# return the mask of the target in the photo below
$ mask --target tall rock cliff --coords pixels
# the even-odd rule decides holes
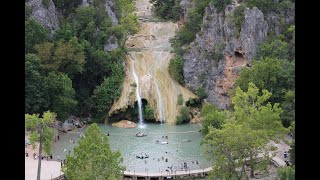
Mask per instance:
[[[224,12],[217,12],[217,10],[211,3],[205,10],[201,31],[196,35],[196,39],[189,45],[189,50],[183,55],[184,61],[183,73],[186,85],[190,89],[195,90],[201,86],[208,94],[206,101],[214,104],[223,109],[227,108],[231,102],[227,92],[232,88],[241,68],[246,66],[250,66],[255,55],[259,44],[265,39],[270,31],[274,31],[279,34],[276,29],[279,28],[279,18],[274,14],[265,15],[256,7],[244,9],[244,16],[241,28],[237,26],[234,20],[234,12],[240,4],[232,4],[227,6]],[[294,21],[294,13],[284,13],[286,22]]]
[[[43,0],[28,0],[26,3],[27,5],[31,7],[32,12],[32,16],[44,27],[48,29],[51,33],[56,29],[57,29],[59,24],[58,21],[56,9],[54,4],[52,0],[48,0],[48,5],[46,7],[42,1]]]

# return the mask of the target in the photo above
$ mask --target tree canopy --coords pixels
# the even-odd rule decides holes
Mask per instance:
[[[211,112],[206,109],[214,109],[208,106],[203,110],[206,118],[212,113],[212,117],[224,120],[222,125],[219,124],[218,128],[208,126],[208,132],[203,141],[205,147],[204,151],[209,157],[214,159],[213,170],[211,177],[215,179],[219,178],[236,179],[240,179],[245,175],[245,171],[250,170],[250,175],[252,179],[254,176],[254,171],[258,169],[265,171],[269,161],[269,157],[268,155],[270,148],[267,144],[270,140],[280,140],[288,130],[282,127],[280,116],[282,110],[278,103],[272,105],[268,100],[272,94],[263,88],[261,96],[259,94],[259,90],[253,83],[249,83],[247,91],[243,91],[240,87],[236,87],[236,93],[232,100],[234,109],[229,111],[225,110],[225,116],[215,110]],[[244,165],[249,163],[249,168]]]
[[[74,149],[74,155],[67,155],[66,162],[65,166],[63,166],[62,170],[67,178],[71,180],[101,179],[110,180],[116,180],[122,177],[123,172],[126,168],[121,164],[123,160],[119,151],[112,152],[110,148],[108,136],[104,135],[101,131],[98,125],[94,123],[89,126],[86,130],[84,134],[83,138],[78,141],[78,145]]]

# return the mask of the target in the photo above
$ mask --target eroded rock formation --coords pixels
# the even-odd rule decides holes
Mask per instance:
[[[109,116],[116,113],[123,111],[129,106],[133,106],[136,100],[135,90],[136,86],[134,81],[132,67],[134,67],[139,80],[139,90],[141,98],[147,100],[149,105],[154,109],[156,120],[159,122],[160,118],[159,108],[160,104],[156,84],[157,83],[161,96],[164,121],[170,124],[175,124],[175,119],[179,112],[179,108],[177,104],[177,98],[179,94],[182,94],[185,101],[186,101],[190,98],[196,98],[196,95],[180,85],[170,77],[168,70],[170,59],[174,57],[174,54],[170,52],[172,49],[168,39],[173,37],[178,27],[177,23],[167,22],[148,22],[148,19],[152,17],[151,9],[151,5],[148,0],[136,0],[137,14],[140,18],[140,30],[137,34],[130,36],[126,42],[126,46],[128,50],[128,54],[126,57],[126,65],[125,69],[126,75],[121,95],[117,102],[115,102],[109,112]],[[131,65],[134,61],[134,66]]]

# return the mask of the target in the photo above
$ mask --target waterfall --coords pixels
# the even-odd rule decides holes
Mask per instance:
[[[160,117],[160,121],[162,124],[164,120],[163,113],[162,104],[162,100],[159,88],[157,83],[155,79],[154,81],[155,83],[158,96],[158,109]]]
[[[143,123],[142,107],[142,103],[141,98],[139,92],[139,81],[134,69],[134,62],[132,59],[132,69],[134,78],[136,85],[136,95],[138,103],[139,111],[139,125],[142,125]]]

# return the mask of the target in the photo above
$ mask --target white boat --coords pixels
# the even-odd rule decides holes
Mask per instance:
[[[168,144],[168,142],[166,141],[163,141],[159,143],[163,144]]]

